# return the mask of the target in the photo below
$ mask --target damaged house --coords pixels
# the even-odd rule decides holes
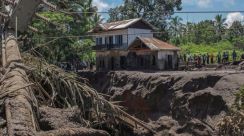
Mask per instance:
[[[95,35],[96,46],[93,47],[96,52],[96,68],[98,71],[117,70],[171,70],[178,68],[178,54],[180,50],[178,47],[162,41],[153,37],[153,32],[154,28],[152,25],[140,18],[136,18],[138,19],[133,19],[114,22],[101,24],[97,25],[91,32]]]

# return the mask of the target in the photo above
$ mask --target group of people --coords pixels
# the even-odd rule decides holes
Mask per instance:
[[[81,61],[72,63],[68,62],[63,62],[58,64],[60,67],[61,68],[67,71],[73,71],[78,72],[80,70],[93,70],[93,68],[95,64],[92,62],[84,61]]]
[[[237,57],[238,57],[236,52],[234,49],[233,52],[232,51],[231,56],[230,55],[228,51],[222,53],[220,52],[219,51],[217,55],[212,54],[214,53],[208,54],[210,53],[202,54],[192,54],[194,55],[190,54],[183,54],[183,56],[180,56],[180,60],[181,60],[188,65],[191,63],[194,63],[196,67],[199,67],[204,66],[210,64],[217,64],[215,63],[221,64],[225,64],[230,62],[230,56],[231,57],[233,62],[237,61]]]

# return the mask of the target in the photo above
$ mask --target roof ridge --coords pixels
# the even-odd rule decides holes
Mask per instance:
[[[101,24],[109,24],[121,22],[134,20],[139,19],[143,19],[141,18],[136,18],[132,19],[129,19],[116,21],[109,22],[103,23]]]

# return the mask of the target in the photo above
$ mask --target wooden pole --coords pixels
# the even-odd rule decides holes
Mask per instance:
[[[2,66],[5,67],[6,65],[6,57],[5,54],[6,56],[5,51],[5,43],[4,36],[2,33],[1,37],[2,35]]]
[[[16,15],[15,21],[16,25],[15,26],[15,36],[17,40],[18,37],[18,17]]]

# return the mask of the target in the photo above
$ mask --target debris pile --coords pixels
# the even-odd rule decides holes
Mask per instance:
[[[10,35],[4,42],[2,50],[2,63],[1,90],[0,89],[1,102],[0,127],[2,135],[8,135],[12,136],[17,135],[25,136],[42,135],[62,136],[83,135],[96,135],[101,136],[118,134],[121,135],[135,134],[134,130],[141,131],[145,131],[150,134],[155,133],[153,129],[142,121],[128,114],[122,110],[120,106],[116,105],[116,102],[108,101],[105,97],[107,96],[98,93],[87,85],[85,79],[81,78],[74,74],[65,72],[61,69],[53,65],[50,65],[43,60],[29,54],[23,54],[22,59],[19,51],[17,42],[14,36]],[[127,131],[123,132],[122,127],[127,128]]]

